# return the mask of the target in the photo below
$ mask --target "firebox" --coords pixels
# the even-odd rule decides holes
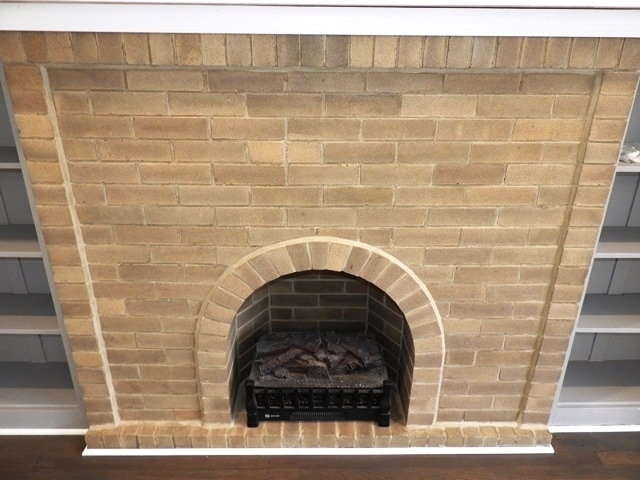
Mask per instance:
[[[392,383],[388,378],[382,351],[373,334],[362,334],[287,332],[279,332],[265,335],[258,341],[250,378],[245,384],[246,396],[247,423],[249,427],[257,427],[259,420],[323,421],[360,420],[376,420],[379,426],[390,426]]]

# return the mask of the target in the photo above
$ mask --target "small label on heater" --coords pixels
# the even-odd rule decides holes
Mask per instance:
[[[269,414],[265,414],[265,419],[274,418],[279,418],[279,415]]]

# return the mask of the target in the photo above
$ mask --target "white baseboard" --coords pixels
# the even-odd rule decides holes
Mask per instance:
[[[85,448],[82,456],[267,456],[327,456],[406,455],[496,455],[551,454],[555,451],[551,445],[546,446],[486,447],[420,447],[376,448],[184,448],[134,449],[111,449]]]
[[[551,434],[558,433],[612,433],[635,432],[640,432],[640,425],[590,425],[568,426],[555,426],[549,425],[548,429]]]

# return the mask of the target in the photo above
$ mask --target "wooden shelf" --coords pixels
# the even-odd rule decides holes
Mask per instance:
[[[594,257],[597,258],[640,258],[640,227],[603,227]]]
[[[34,225],[0,225],[0,257],[7,258],[41,258],[42,254]]]
[[[595,406],[600,405],[608,407],[617,406],[640,407],[640,383],[638,379],[638,373],[640,369],[640,361],[635,360],[627,361],[603,361],[599,362],[579,361],[570,361],[567,366],[564,384],[559,399],[559,406]]]
[[[19,170],[21,167],[19,162],[19,158],[15,147],[8,147],[0,147],[0,170]]]
[[[52,299],[50,295],[46,294],[25,294],[21,295],[11,294],[0,294],[0,304],[2,307],[0,310],[0,334],[60,334],[60,331]]]
[[[586,295],[583,304],[578,324],[576,328],[576,332],[581,333],[640,333],[640,294],[627,294],[625,295]]]

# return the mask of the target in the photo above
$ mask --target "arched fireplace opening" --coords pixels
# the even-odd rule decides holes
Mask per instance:
[[[376,341],[381,348],[389,379],[398,387],[393,400],[392,419],[403,424],[408,410],[415,351],[410,329],[402,312],[395,302],[382,290],[364,279],[342,272],[311,270],[282,276],[262,286],[247,298],[236,314],[233,324],[235,331],[235,360],[231,379],[230,392],[236,415],[244,409],[243,384],[250,375],[257,341],[265,334],[279,332],[309,332],[349,334],[367,333],[375,336]]]

